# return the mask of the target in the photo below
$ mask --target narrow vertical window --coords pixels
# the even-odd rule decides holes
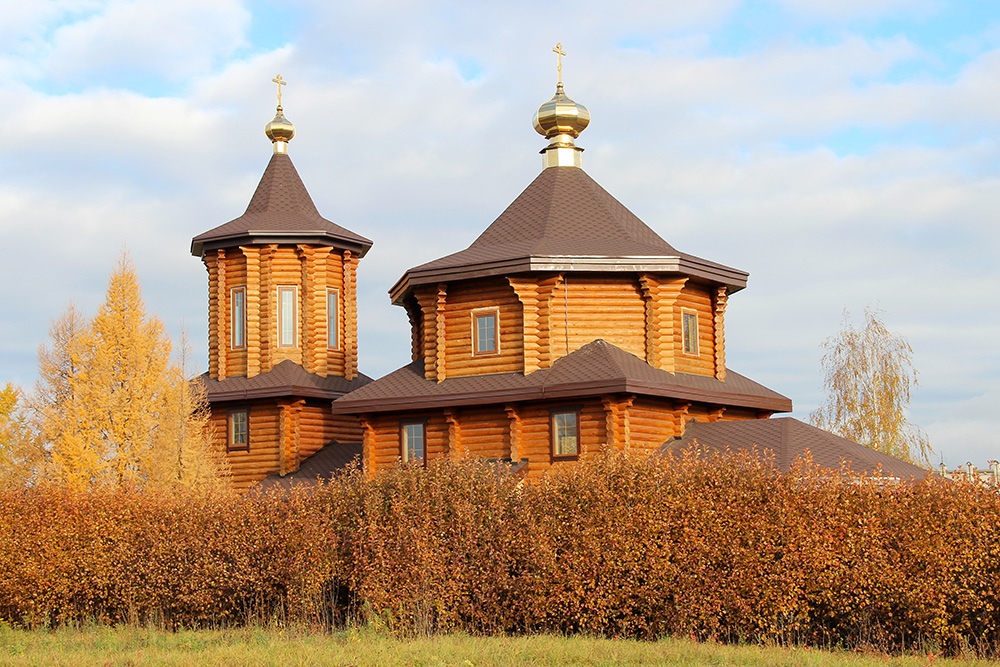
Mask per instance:
[[[551,417],[552,458],[576,458],[580,453],[579,411],[553,412]]]
[[[328,325],[327,329],[328,335],[328,348],[333,349],[339,349],[339,290],[330,289],[327,295],[327,309]]]
[[[233,349],[239,349],[245,347],[246,333],[246,287],[238,287],[232,289],[231,293],[232,337],[231,345]]]
[[[402,458],[404,463],[415,462],[422,462],[425,458],[425,424],[422,422],[406,423],[401,424],[401,440]]]
[[[248,427],[249,423],[248,416],[249,410],[245,408],[229,410],[227,429],[228,433],[227,442],[227,449],[230,451],[249,451],[248,434]]]
[[[498,328],[498,310],[494,309],[490,311],[473,313],[473,356],[495,354],[500,350],[498,350],[499,333]]]
[[[278,290],[278,331],[280,347],[296,347],[296,332],[297,328],[296,313],[296,288],[292,286],[280,286]]]
[[[698,342],[698,322],[697,313],[694,312],[682,311],[682,321],[683,353],[694,355],[699,355]]]

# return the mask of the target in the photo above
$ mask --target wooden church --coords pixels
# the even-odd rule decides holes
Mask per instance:
[[[209,276],[210,365],[206,380],[219,447],[226,446],[236,488],[281,485],[327,477],[358,455],[368,475],[398,464],[468,456],[508,461],[518,473],[533,477],[609,449],[654,455],[689,443],[695,430],[702,447],[754,447],[773,449],[780,464],[808,447],[820,464],[837,467],[845,456],[859,469],[882,469],[901,478],[924,474],[923,470],[789,418],[767,419],[792,408],[790,399],[726,368],[725,312],[729,297],[745,287],[748,273],[676,250],[585,173],[576,140],[591,121],[588,109],[565,95],[560,63],[555,95],[538,109],[533,128],[545,138],[542,172],[468,248],[406,271],[389,292],[393,303],[405,309],[411,328],[411,363],[374,382],[357,371],[355,267],[372,242],[321,217],[286,154],[294,129],[281,112],[280,85],[277,114],[265,128],[275,151],[244,215],[194,238],[191,252],[204,260]]]

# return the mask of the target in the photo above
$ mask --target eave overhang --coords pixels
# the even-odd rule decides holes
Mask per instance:
[[[287,385],[283,386],[242,389],[221,389],[217,391],[211,391],[207,394],[207,398],[210,403],[286,397],[313,398],[327,400],[335,400],[349,392],[330,390],[313,387],[297,385]]]
[[[393,305],[401,305],[411,290],[418,285],[442,283],[501,275],[512,275],[531,272],[578,272],[679,274],[701,279],[711,283],[725,285],[731,294],[746,287],[749,273],[691,255],[681,254],[674,256],[629,256],[621,257],[599,256],[530,256],[450,267],[438,267],[427,269],[416,268],[408,270],[389,291]]]
[[[196,237],[191,244],[191,255],[202,258],[207,252],[219,249],[243,246],[276,244],[281,245],[306,245],[327,246],[350,251],[363,258],[373,243],[365,238],[363,243],[356,238],[347,238],[322,230],[296,230],[295,232],[262,230],[248,230],[246,231],[207,238]]]
[[[356,414],[389,412],[444,408],[451,406],[465,406],[565,399],[570,398],[599,396],[609,394],[633,394],[720,405],[751,408],[773,412],[789,412],[793,409],[791,400],[785,397],[768,397],[752,396],[680,386],[668,386],[631,379],[614,379],[560,384],[556,386],[534,386],[481,391],[472,393],[460,391],[423,396],[382,397],[364,400],[333,401],[332,410],[333,414]]]

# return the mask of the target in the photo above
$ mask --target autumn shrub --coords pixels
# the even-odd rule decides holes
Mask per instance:
[[[995,654],[1000,644],[1000,496],[993,487],[937,479],[900,483],[816,468],[807,459],[789,474],[780,473],[768,458],[752,453],[705,456],[693,451],[673,458],[649,459],[615,455],[552,470],[537,480],[519,481],[502,465],[479,461],[445,461],[422,467],[402,465],[370,480],[355,468],[330,483],[291,492],[233,496],[158,495],[126,490],[71,492],[52,489],[25,489],[0,495],[0,621],[30,627],[93,620],[109,623],[156,622],[171,627],[221,626],[273,621],[333,625],[351,620],[373,623],[399,633],[454,631],[485,633],[555,632],[648,638],[673,634],[725,641],[769,641],[893,650],[932,645],[954,653],[969,647]]]

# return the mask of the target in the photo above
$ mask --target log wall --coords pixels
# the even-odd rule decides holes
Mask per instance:
[[[249,447],[247,451],[226,452],[233,486],[238,491],[244,491],[265,477],[278,471],[281,464],[278,444],[280,424],[280,409],[274,404],[258,404],[250,404],[248,426]],[[225,452],[227,443],[227,431],[228,405],[213,405],[210,422],[217,446]]]
[[[713,305],[714,311],[713,331],[715,375],[717,379],[724,380],[726,375],[725,356],[725,332],[724,317],[728,299],[728,292],[726,287],[722,286],[715,289]]]
[[[641,358],[645,358],[646,347],[645,324],[645,306],[638,284],[633,276],[607,274],[603,275],[589,275],[574,274],[563,276],[563,284],[554,290],[551,300],[550,333],[555,357],[563,356],[597,339],[602,339]]]
[[[766,417],[770,414],[746,408],[734,408],[621,394],[570,401],[443,409],[434,411],[363,416],[361,422],[367,429],[364,438],[364,463],[367,474],[376,474],[398,463],[402,453],[400,435],[401,423],[420,421],[426,424],[427,458],[432,460],[447,456],[459,458],[467,456],[491,459],[529,460],[529,477],[536,477],[555,466],[573,464],[573,460],[553,460],[550,435],[552,411],[578,409],[580,413],[581,449],[577,460],[588,460],[607,450],[616,450],[642,456],[651,455],[670,438],[683,435],[686,423],[694,419],[704,422],[728,419],[752,419]]]
[[[654,367],[670,372],[676,372],[675,360],[680,351],[675,347],[675,306],[679,295],[687,282],[687,278],[676,278],[666,279],[652,274],[641,274],[639,278],[640,291],[643,297],[645,310],[645,331],[646,343],[645,360]]]
[[[521,306],[511,286],[503,279],[490,279],[452,284],[448,286],[444,308],[444,327],[446,343],[444,347],[445,377],[456,377],[496,373],[519,372],[523,370],[523,339]],[[475,356],[473,352],[473,318],[476,310],[496,308],[499,315],[499,329],[498,352],[494,354]]]
[[[530,373],[551,366],[554,361],[600,338],[668,372],[681,372],[725,378],[724,314],[728,297],[725,288],[709,288],[682,278],[645,274],[534,274],[509,276],[504,280],[491,278],[417,287],[406,306],[411,326],[411,353],[414,359],[424,358],[425,378],[441,381],[449,377],[509,372]],[[500,316],[500,352],[494,355],[473,356],[472,312],[496,307]],[[682,312],[691,311],[698,314],[698,355],[683,352]]]
[[[451,443],[456,454],[492,459],[510,458],[510,430],[507,416],[504,410],[498,407],[468,408],[452,412],[457,428],[452,426],[452,432],[459,437],[457,443],[454,436]]]
[[[227,452],[231,478],[235,489],[242,492],[269,475],[277,473],[284,475],[297,471],[304,460],[332,442],[350,443],[363,441],[363,432],[359,420],[350,416],[334,415],[329,412],[327,401],[298,399],[259,400],[249,404],[249,451]],[[230,406],[218,404],[212,406],[210,421],[214,446],[226,451],[228,408],[248,404],[234,404]]]
[[[675,409],[671,401],[655,401],[639,397],[633,403],[629,412],[630,434],[629,446],[633,452],[645,454],[651,454],[665,442],[678,434],[676,422],[674,418]]]
[[[379,415],[362,417],[362,424],[366,426],[364,457],[365,470],[369,474],[376,474],[399,463],[402,458],[401,433],[401,424],[405,422],[421,421],[425,422],[425,452],[428,460],[440,458],[448,454],[449,425],[441,411],[434,413],[415,413],[400,415]]]
[[[301,326],[303,289],[301,282],[302,270],[300,259],[296,248],[292,246],[280,246],[270,255],[271,282],[272,286],[268,295],[269,307],[273,324],[271,354],[273,366],[285,360],[290,360],[303,366],[301,339],[303,335],[303,327]],[[298,318],[295,345],[286,347],[279,346],[278,328],[280,325],[278,311],[278,292],[280,288],[289,286],[295,287],[298,304]]]
[[[688,282],[678,295],[674,310],[673,342],[675,353],[675,370],[686,373],[711,376],[716,376],[715,351],[716,340],[713,331],[715,320],[715,310],[712,295],[707,288]],[[683,335],[682,314],[685,310],[696,312],[698,317],[698,355],[693,355],[683,352]]]
[[[232,292],[234,288],[247,287],[247,270],[246,257],[240,249],[226,249],[225,266],[225,284],[223,304],[219,311],[220,320],[219,332],[225,356],[226,377],[245,377],[247,373],[247,346],[233,350],[232,344],[233,328]],[[244,334],[246,340],[246,334],[249,329],[245,324]],[[246,299],[243,306],[246,310]]]
[[[218,312],[219,306],[218,291],[219,273],[218,268],[220,263],[217,254],[208,253],[201,257],[208,273],[208,313],[209,321],[208,331],[209,339],[208,344],[209,356],[208,371],[211,378],[219,379],[219,352],[220,348],[218,326]]]
[[[357,374],[356,270],[357,258],[349,251],[342,251],[323,246],[285,246],[269,245],[222,249],[206,254],[204,259],[209,279],[209,373],[212,378],[250,377],[267,372],[286,358],[300,364],[308,371],[323,376],[334,374],[353,379]],[[294,286],[297,291],[297,338],[293,347],[278,347],[277,291],[280,286]],[[232,291],[234,287],[245,287],[245,347],[237,349],[232,348]],[[337,316],[338,330],[334,346],[329,346],[328,333],[327,290],[336,290],[339,302]]]
[[[508,281],[521,304],[522,318],[522,326],[523,372],[527,374],[543,368],[549,368],[556,357],[553,339],[553,309],[552,304],[555,294],[563,285],[563,278],[562,274],[540,276],[536,274],[525,276],[510,276]]]

